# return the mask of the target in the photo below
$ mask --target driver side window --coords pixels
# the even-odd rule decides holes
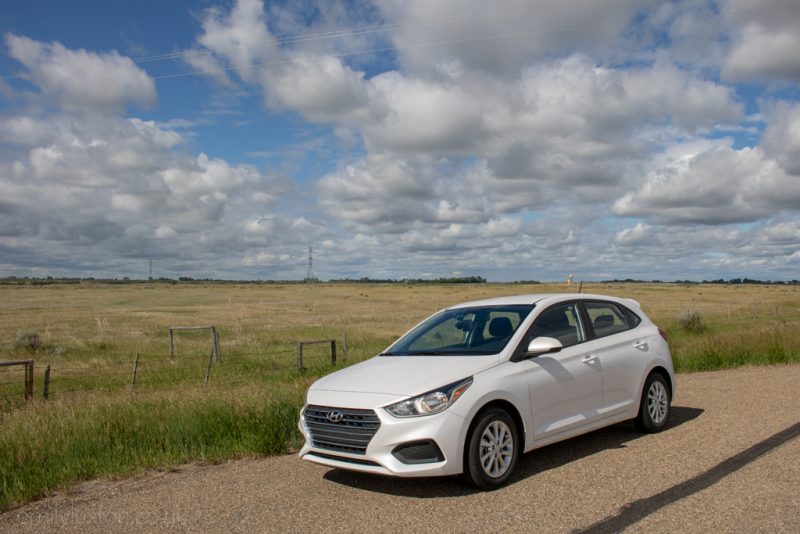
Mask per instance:
[[[585,341],[584,329],[580,321],[580,317],[576,303],[567,304],[555,306],[547,310],[535,320],[529,340],[544,336],[554,338],[560,341],[565,348]]]

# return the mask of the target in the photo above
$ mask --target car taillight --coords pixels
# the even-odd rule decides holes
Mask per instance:
[[[660,328],[658,328],[658,332],[665,342],[668,342],[668,336],[666,332]]]

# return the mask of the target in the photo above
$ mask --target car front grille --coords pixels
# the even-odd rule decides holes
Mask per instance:
[[[309,437],[312,447],[355,454],[365,454],[368,444],[380,426],[380,421],[376,413],[372,410],[356,409],[309,405],[305,408],[304,415],[306,427],[309,433]],[[333,417],[329,417],[331,413],[335,413]],[[338,422],[333,422],[339,418]]]

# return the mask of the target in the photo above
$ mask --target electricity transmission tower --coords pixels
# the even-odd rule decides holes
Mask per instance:
[[[317,281],[313,271],[313,261],[312,248],[313,247],[309,246],[308,251],[308,265],[307,274],[304,280],[306,282],[313,282]]]

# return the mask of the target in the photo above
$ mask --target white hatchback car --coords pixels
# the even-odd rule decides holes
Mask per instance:
[[[648,319],[635,300],[584,294],[542,294],[499,298],[461,304],[442,310],[417,325],[378,356],[321,378],[310,387],[298,426],[306,440],[298,456],[331,467],[403,477],[463,474],[468,481],[481,489],[493,489],[507,482],[521,453],[632,418],[643,432],[658,432],[667,425],[674,388],[674,371],[666,334]]]

